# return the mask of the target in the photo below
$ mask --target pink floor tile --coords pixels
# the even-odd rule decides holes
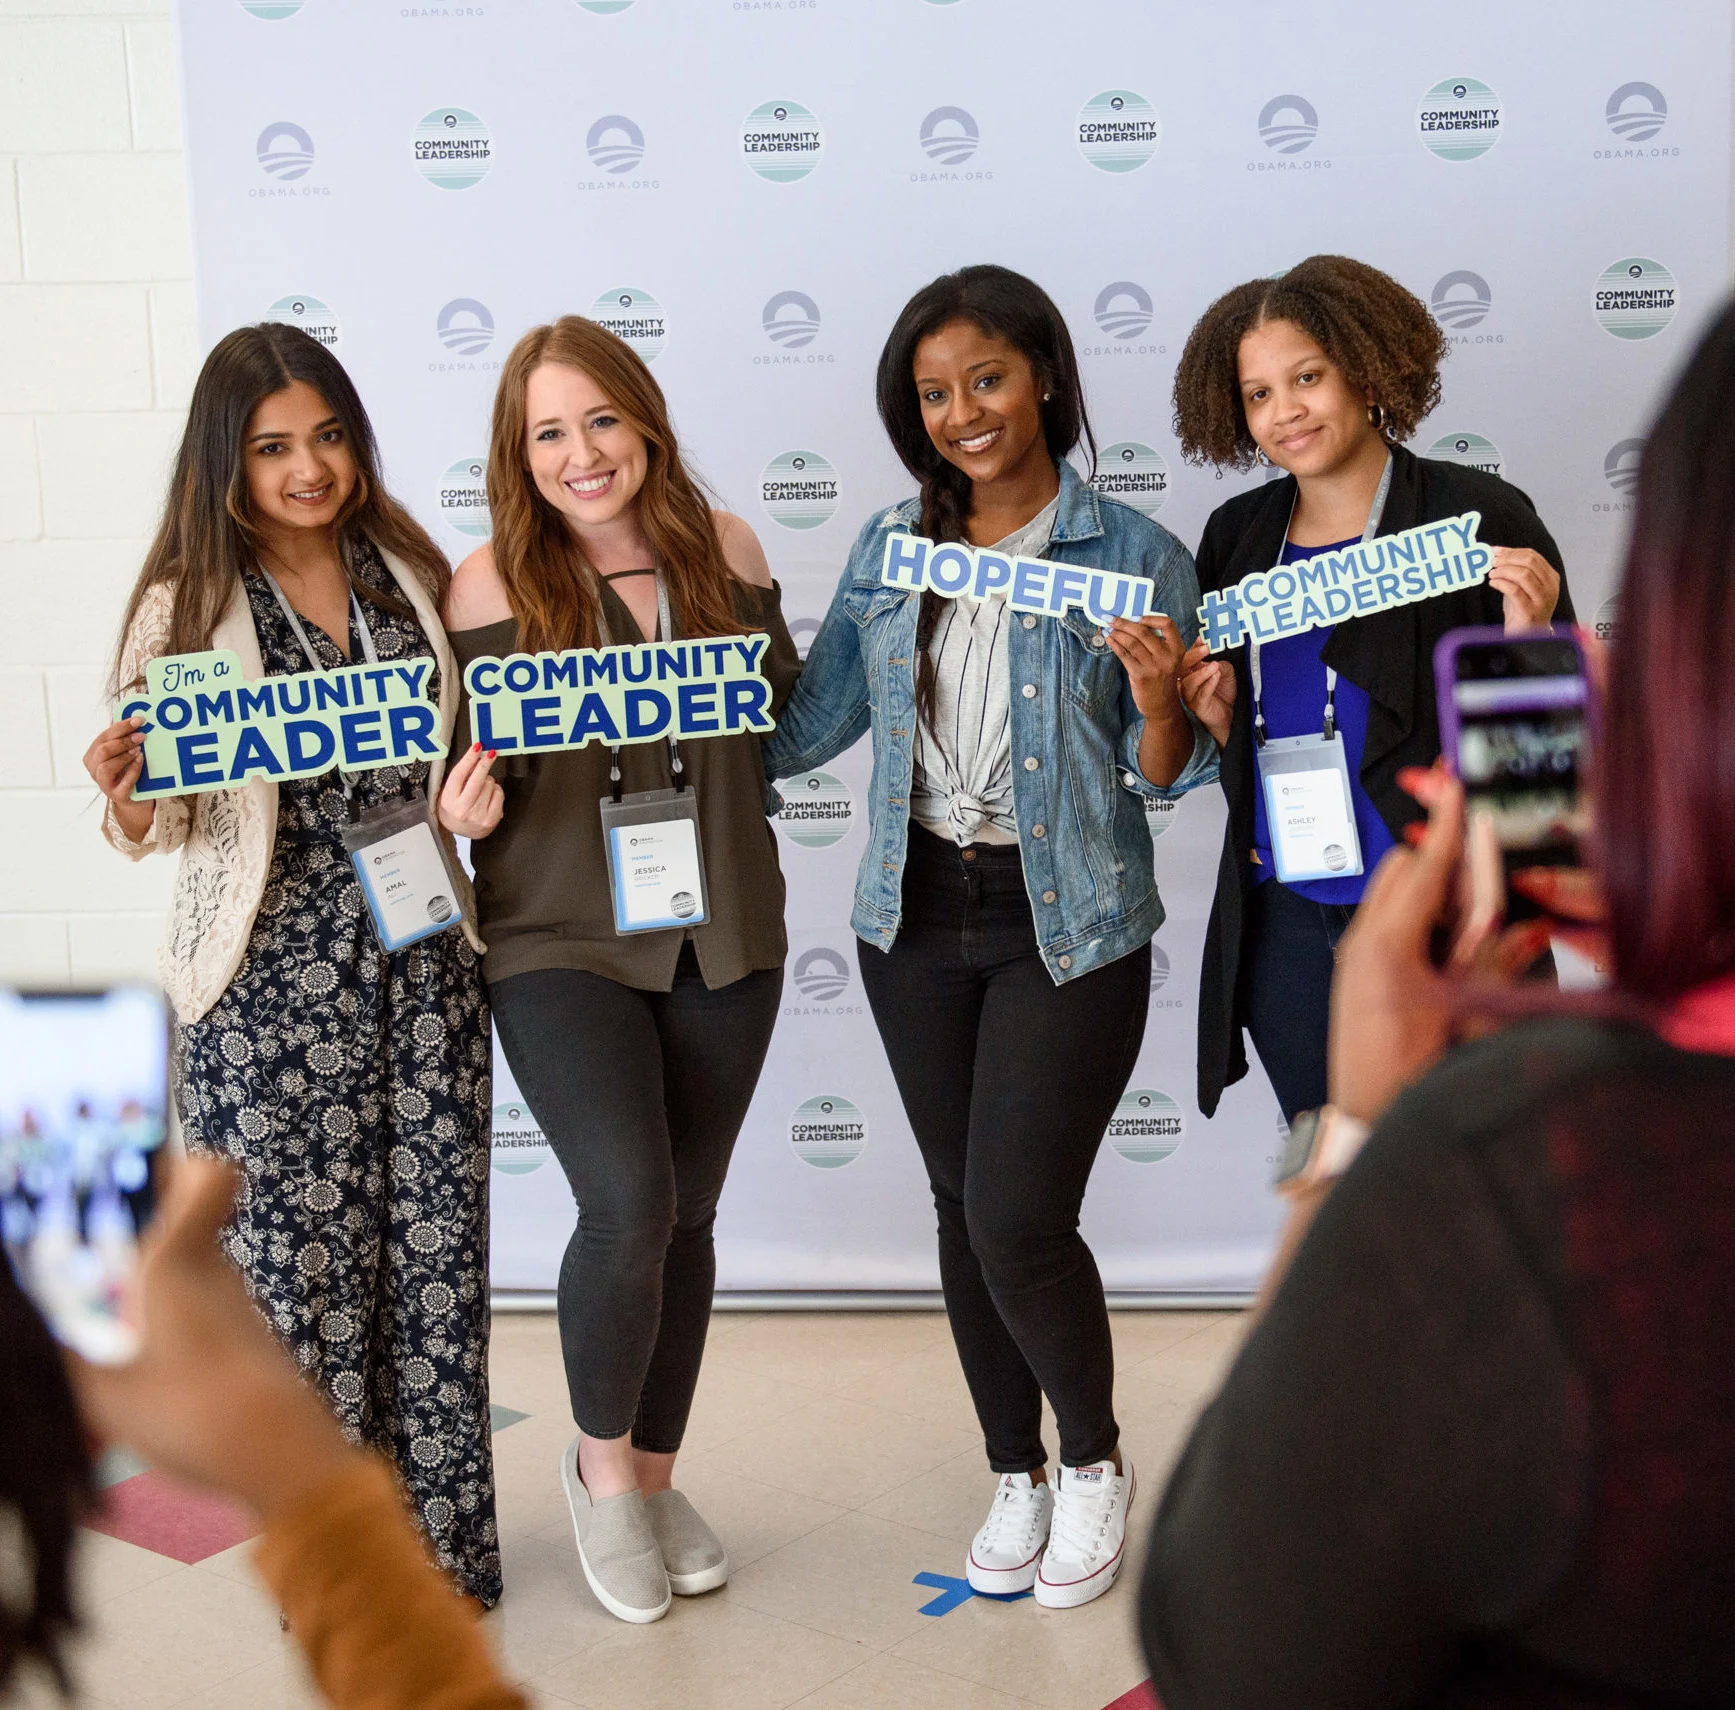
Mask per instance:
[[[195,1564],[257,1535],[258,1525],[249,1513],[219,1498],[189,1489],[154,1471],[147,1471],[117,1483],[102,1493],[102,1505],[88,1522],[91,1529],[186,1564]]]

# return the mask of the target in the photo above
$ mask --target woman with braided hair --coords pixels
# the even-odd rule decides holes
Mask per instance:
[[[869,827],[852,911],[865,988],[934,1192],[947,1314],[1000,1486],[966,1560],[969,1583],[988,1593],[1033,1589],[1040,1604],[1073,1607],[1106,1592],[1119,1568],[1134,1474],[1118,1448],[1109,1324],[1098,1269],[1077,1228],[1085,1188],[1108,1121],[1135,1065],[1148,1009],[1150,939],[1162,922],[1143,801],[1172,798],[1215,774],[1216,746],[1179,700],[1176,674],[1195,629],[1199,598],[1190,555],[1163,527],[1091,489],[1066,460],[1082,439],[1093,448],[1072,343],[1058,309],[1035,283],[1003,268],[977,265],[933,281],[906,304],[880,356],[876,400],[890,439],[921,493],[867,521],[766,754],[768,775],[781,778],[823,763],[871,730],[874,758]],[[956,601],[881,585],[887,541],[909,534],[1142,577],[1152,583],[1149,615],[1103,628],[1076,608],[1056,617],[1015,613],[1003,597]],[[1058,1418],[1061,1465],[1051,1487],[1039,1421],[1045,1392]]]
[[[1424,304],[1389,275],[1344,256],[1314,255],[1278,277],[1242,283],[1212,303],[1191,333],[1176,371],[1175,429],[1188,461],[1244,471],[1262,463],[1276,477],[1225,502],[1208,520],[1198,552],[1198,580],[1205,591],[1228,588],[1248,574],[1477,510],[1480,542],[1495,548],[1488,581],[1267,643],[1244,643],[1212,661],[1197,644],[1182,671],[1182,698],[1220,744],[1229,823],[1201,971],[1198,1104],[1207,1117],[1248,1066],[1242,1030],[1249,1032],[1287,1120],[1325,1104],[1327,1011],[1334,952],[1376,863],[1421,811],[1396,782],[1402,767],[1430,765],[1441,750],[1432,668],[1435,641],[1450,628],[1475,625],[1525,629],[1573,617],[1559,551],[1527,495],[1492,473],[1414,456],[1403,444],[1438,403],[1445,341]],[[1260,780],[1267,742],[1337,737],[1353,806],[1353,832],[1334,845],[1339,871],[1303,877],[1272,833]]]

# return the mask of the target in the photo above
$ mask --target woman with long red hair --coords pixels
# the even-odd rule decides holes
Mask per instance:
[[[725,1583],[726,1551],[671,1481],[703,1355],[715,1272],[712,1225],[729,1160],[775,1025],[786,946],[783,891],[757,736],[745,732],[686,742],[579,748],[504,760],[473,745],[454,767],[440,806],[445,825],[472,840],[487,979],[500,1041],[519,1086],[568,1177],[580,1212],[559,1275],[558,1318],[576,1436],[559,1463],[586,1579],[606,1609],[631,1623],[659,1619],[674,1593],[697,1594]],[[800,669],[765,557],[748,524],[711,506],[684,463],[660,388],[632,349],[593,322],[571,315],[525,334],[507,359],[496,395],[487,477],[494,538],[459,566],[445,610],[459,659],[756,631],[770,635],[762,666],[778,709]],[[689,820],[707,879],[708,912],[677,895],[696,923],[650,924],[616,911],[600,804],[635,802],[660,815],[673,798],[697,798]]]

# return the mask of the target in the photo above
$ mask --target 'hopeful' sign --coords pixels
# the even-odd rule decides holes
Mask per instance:
[[[280,781],[316,775],[334,767],[356,772],[438,758],[447,751],[438,734],[439,712],[426,693],[435,662],[428,657],[246,681],[236,654],[220,650],[160,657],[148,663],[145,690],[121,701],[116,717],[144,716],[148,722],[143,767],[132,793],[135,800],[240,787],[256,777]]]
[[[1246,640],[1265,642],[1422,600],[1484,580],[1492,563],[1492,550],[1475,540],[1481,514],[1474,511],[1250,574],[1224,590],[1207,593],[1199,610],[1201,631],[1213,653],[1239,645]]]
[[[1106,626],[1116,617],[1136,620],[1151,610],[1153,585],[1147,578],[1034,558],[1008,556],[992,550],[953,542],[938,544],[923,537],[892,531],[887,535],[880,578],[883,585],[910,591],[931,591],[946,597],[980,601],[1003,595],[1012,611],[1058,617],[1074,606],[1082,609],[1091,621]]]
[[[759,667],[770,637],[758,634],[473,659],[465,673],[474,735],[484,748],[500,752],[575,749],[599,740],[613,745],[773,730],[770,686]]]

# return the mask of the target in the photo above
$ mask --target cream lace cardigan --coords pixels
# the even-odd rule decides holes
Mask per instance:
[[[242,963],[270,869],[277,820],[278,786],[258,777],[240,788],[158,800],[152,825],[139,842],[128,839],[107,807],[102,829],[109,844],[135,861],[153,852],[181,851],[172,908],[158,963],[160,980],[181,1024],[202,1018],[222,995]],[[449,744],[459,704],[460,680],[439,616],[421,583],[400,557],[381,551],[382,558],[419,619],[439,665],[439,736]],[[147,592],[122,643],[119,678],[123,684],[142,678],[146,664],[166,650],[172,605],[172,590],[160,584]],[[245,590],[239,582],[210,642],[211,648],[233,650],[248,681],[265,676],[262,655]],[[464,933],[478,954],[486,948],[475,930],[474,897],[457,864],[450,834],[439,832],[459,874]],[[429,796],[437,800],[446,762],[439,758],[430,763]]]

